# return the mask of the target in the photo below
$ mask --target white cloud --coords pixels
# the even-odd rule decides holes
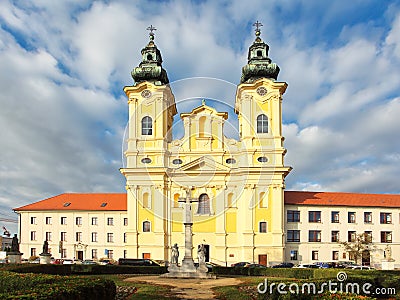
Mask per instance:
[[[66,191],[123,191],[124,179],[119,173],[122,135],[127,116],[127,107],[121,87],[131,84],[130,71],[141,62],[140,50],[149,42],[145,28],[151,24],[157,27],[156,43],[161,51],[171,81],[191,77],[206,76],[239,83],[242,66],[246,64],[247,49],[254,39],[251,25],[257,19],[264,23],[261,36],[270,46],[270,58],[282,68],[279,79],[290,83],[283,104],[285,144],[288,149],[287,162],[295,168],[286,180],[288,189],[301,189],[379,192],[400,192],[396,180],[399,176],[399,135],[400,53],[400,9],[392,4],[385,12],[381,5],[358,1],[349,6],[344,0],[326,5],[319,1],[266,1],[211,1],[193,2],[171,1],[164,2],[140,1],[64,1],[38,0],[33,3],[6,1],[0,2],[0,90],[0,128],[2,152],[0,158],[0,202],[8,207],[21,205]],[[228,105],[233,105],[234,97],[231,86],[203,84],[176,86],[176,95],[179,100],[196,96],[226,100]],[[182,104],[180,112],[193,109],[189,101]]]

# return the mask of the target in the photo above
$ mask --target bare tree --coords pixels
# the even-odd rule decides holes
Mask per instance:
[[[359,233],[361,234],[356,234],[354,240],[352,241],[343,241],[339,242],[349,254],[349,256],[353,258],[357,264],[359,263],[359,259],[363,257],[367,252],[373,250],[373,247],[371,247],[372,243],[372,238],[370,234],[364,233]]]

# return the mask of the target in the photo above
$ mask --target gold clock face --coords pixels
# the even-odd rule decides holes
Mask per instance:
[[[146,89],[147,90],[142,91],[141,96],[144,98],[148,98],[152,95],[151,91]]]
[[[267,89],[264,87],[261,87],[257,88],[256,92],[261,96],[263,96],[267,94]]]

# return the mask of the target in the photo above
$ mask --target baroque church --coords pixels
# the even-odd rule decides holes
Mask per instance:
[[[246,261],[263,260],[282,261],[284,256],[283,231],[283,201],[284,179],[291,168],[284,165],[285,150],[283,146],[281,103],[287,84],[276,80],[280,69],[268,56],[269,46],[263,42],[257,28],[255,41],[248,50],[248,63],[243,67],[241,79],[236,91],[235,109],[239,122],[239,141],[224,136],[224,124],[228,117],[227,112],[219,112],[204,103],[190,112],[180,114],[184,127],[183,139],[172,140],[172,122],[177,112],[174,96],[169,85],[167,73],[162,67],[161,54],[154,42],[154,35],[150,33],[150,42],[142,51],[142,63],[131,71],[135,84],[124,88],[129,104],[129,125],[128,146],[125,152],[127,164],[121,171],[126,178],[128,210],[128,257],[139,257],[141,251],[168,260],[171,244],[184,245],[184,208],[180,200],[185,197],[187,189],[193,199],[192,209],[193,217],[193,245],[206,244],[208,255],[221,262],[227,261],[228,257]],[[144,233],[149,227],[151,232]]]
[[[254,41],[248,50],[247,64],[243,66],[240,82],[237,87],[234,111],[237,115],[239,139],[227,138],[224,134],[224,125],[228,118],[228,112],[220,112],[204,103],[188,112],[179,113],[184,126],[184,136],[174,141],[172,131],[174,117],[178,113],[166,70],[162,66],[161,52],[156,46],[151,26],[149,43],[141,50],[142,60],[132,71],[133,85],[124,87],[129,109],[129,121],[125,152],[126,164],[120,171],[126,178],[126,194],[63,194],[14,209],[19,214],[21,251],[29,257],[37,255],[44,240],[48,241],[53,257],[86,259],[115,258],[144,258],[166,261],[171,261],[171,248],[176,242],[183,251],[185,243],[185,198],[190,197],[193,222],[193,249],[202,243],[206,249],[206,260],[223,266],[242,261],[271,265],[285,261],[300,262],[350,260],[353,256],[340,246],[340,241],[355,240],[357,233],[368,233],[375,244],[375,251],[363,254],[363,264],[379,264],[386,259],[387,246],[394,247],[389,251],[400,260],[400,233],[392,226],[400,224],[400,195],[382,195],[343,193],[285,191],[285,178],[292,169],[284,163],[285,151],[282,133],[282,100],[288,83],[278,81],[279,67],[269,59],[269,47],[261,38],[257,21]]]

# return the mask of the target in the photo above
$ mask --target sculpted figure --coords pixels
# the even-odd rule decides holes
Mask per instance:
[[[14,252],[19,252],[19,244],[17,236],[17,234],[14,234],[14,237],[12,238],[11,251]]]
[[[48,246],[48,242],[49,241],[45,240],[43,246],[43,252],[41,252],[47,254],[48,252],[49,247]]]
[[[171,259],[171,263],[176,264],[178,264],[179,252],[177,243],[176,242],[172,248]]]
[[[206,250],[204,246],[204,244],[202,244],[198,246],[198,256],[199,264],[201,263],[205,263]]]

